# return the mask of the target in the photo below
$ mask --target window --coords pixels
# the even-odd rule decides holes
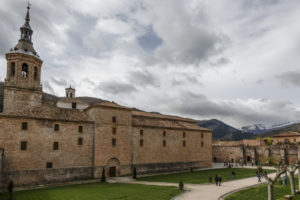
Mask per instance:
[[[186,147],[186,141],[183,141],[183,147]]]
[[[34,80],[37,80],[38,72],[38,68],[36,67],[34,67]]]
[[[77,104],[73,102],[72,105],[72,109],[76,109],[77,105]],[[71,92],[70,97],[72,97],[72,93]]]
[[[184,131],[183,133],[183,138],[187,137],[186,136],[186,133]]]
[[[112,146],[115,147],[116,145],[116,139],[114,137],[112,140]]]
[[[140,146],[143,147],[143,139],[140,139]]]
[[[201,141],[201,147],[205,146],[204,145],[203,141]]]
[[[27,122],[22,122],[22,130],[27,130],[28,129],[28,125]]]
[[[163,147],[166,147],[166,140],[163,140]]]
[[[79,126],[78,128],[78,132],[81,133],[83,132],[83,126]]]
[[[22,75],[21,73],[22,77],[27,78],[28,74],[28,65],[25,63],[23,63],[22,68],[22,73],[21,71]]]
[[[143,130],[140,130],[140,136],[143,136]]]
[[[59,131],[59,124],[54,124],[54,131]]]
[[[46,168],[52,168],[53,166],[52,162],[47,162],[46,164]]]
[[[116,117],[114,115],[112,118],[112,122],[115,123],[116,123]]]
[[[53,145],[53,150],[58,150],[59,144],[58,142],[54,142]]]
[[[117,132],[117,130],[114,126],[112,129],[112,133],[114,136]]]
[[[166,137],[166,131],[163,131],[163,137]]]
[[[21,149],[22,151],[26,151],[27,147],[27,142],[25,141],[21,141]]]
[[[294,142],[296,142],[296,139],[293,139]]]
[[[201,133],[201,137],[203,140],[203,133]]]
[[[11,65],[11,76],[15,76],[15,62],[12,62]]]
[[[83,138],[78,138],[78,145],[81,145],[79,146],[83,145]]]

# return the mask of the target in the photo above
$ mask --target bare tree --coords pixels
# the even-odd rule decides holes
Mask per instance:
[[[284,165],[277,165],[275,167],[277,171],[275,177],[272,178],[268,177],[267,173],[264,171],[262,167],[258,167],[258,173],[262,174],[265,179],[266,179],[268,187],[268,200],[274,200],[274,185],[278,179],[282,174],[286,173],[287,169],[288,168]]]
[[[291,195],[295,196],[296,195],[295,186],[294,176],[295,172],[299,167],[299,165],[293,164],[291,164],[291,165],[287,167],[287,171],[290,182],[291,188]]]

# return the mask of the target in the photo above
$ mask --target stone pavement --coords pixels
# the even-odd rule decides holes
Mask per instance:
[[[217,186],[214,184],[185,184],[185,190],[190,190],[182,195],[181,195],[174,199],[175,200],[215,200],[222,199],[221,197],[226,194],[248,187],[253,186],[259,184],[258,182],[258,178],[256,177],[250,177],[252,178],[248,178],[231,181],[224,182],[221,186]],[[172,183],[155,182],[137,181],[134,180],[129,178],[124,177],[122,178],[118,178],[114,181],[118,182],[137,184],[156,185],[160,186],[173,186],[178,187],[178,184]],[[262,183],[265,183],[265,181],[262,177]],[[271,175],[275,175],[275,172],[274,174]]]

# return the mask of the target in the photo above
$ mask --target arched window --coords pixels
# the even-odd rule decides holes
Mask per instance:
[[[25,63],[23,63],[22,68],[22,77],[27,78],[28,74],[28,65]]]
[[[38,74],[38,68],[36,67],[34,67],[34,80],[37,80]]]
[[[15,76],[15,62],[12,62],[11,65],[11,76]]]

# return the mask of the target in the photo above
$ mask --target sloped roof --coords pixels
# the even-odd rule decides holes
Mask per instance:
[[[58,102],[71,103],[83,104],[88,105],[88,104],[84,102],[77,98],[71,98],[63,97],[65,98],[60,98],[58,101]]]
[[[275,137],[287,137],[296,136],[300,137],[300,133],[299,132],[295,132],[289,131],[287,132],[283,132],[277,135],[272,136]]]
[[[93,123],[93,122],[88,116],[85,112],[75,109],[65,109],[59,108],[54,104],[56,103],[43,103],[41,106],[33,108],[33,109],[21,111],[7,112],[1,113],[0,116],[13,117],[22,117],[36,119],[45,119],[61,121],[85,122],[88,122]]]

